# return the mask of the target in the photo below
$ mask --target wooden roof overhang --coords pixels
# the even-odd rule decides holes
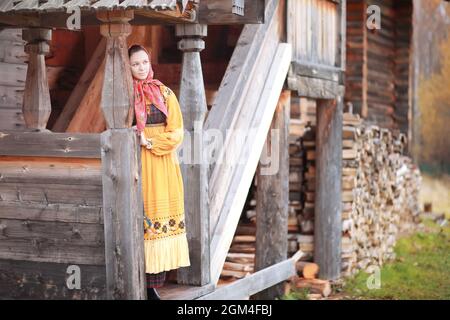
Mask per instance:
[[[196,13],[198,0],[4,0],[0,2],[0,27],[14,27],[67,28],[67,21],[78,9],[81,15],[80,21],[82,26],[97,25],[103,23],[96,18],[97,12],[112,11],[134,11],[134,19],[129,23],[137,25],[184,23],[193,23],[196,19]]]
[[[27,28],[31,27],[48,28],[62,28],[67,29],[67,20],[73,15],[74,11],[79,9],[81,14],[81,26],[88,26],[102,24],[97,18],[97,12],[114,11],[134,11],[134,17],[129,23],[133,25],[176,24],[197,23],[210,25],[219,24],[257,24],[264,23],[264,14],[265,4],[264,0],[218,0],[85,0],[1,0],[0,5],[0,27],[6,27]],[[242,7],[236,12],[236,3],[240,3]]]

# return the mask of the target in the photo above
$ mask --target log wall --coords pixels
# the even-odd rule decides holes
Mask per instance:
[[[395,1],[391,0],[367,0],[363,1],[347,0],[347,55],[346,90],[345,100],[353,104],[354,112],[361,115],[368,123],[376,124],[383,128],[398,129],[407,135],[409,128],[409,115],[411,108],[411,99],[409,95],[410,81],[412,26],[412,0]],[[369,29],[366,24],[371,15],[366,10],[371,4],[379,7],[381,11],[381,29]]]
[[[24,143],[34,141],[17,139],[20,152],[15,152],[5,139],[14,132],[1,132],[0,177],[0,299],[104,299],[106,280],[104,234],[103,225],[101,167],[99,150],[95,156],[92,151],[99,149],[99,137],[89,137],[90,142],[80,143],[86,146],[97,140],[97,149],[93,145],[89,150],[85,150],[76,157],[65,155],[63,150],[70,154],[71,147],[57,147],[65,142],[49,141],[42,138],[40,147],[30,149],[27,155],[17,155],[25,151]],[[71,289],[66,285],[72,273],[67,268],[73,265],[80,267],[80,289]],[[63,141],[76,141],[83,137],[73,136]],[[39,144],[39,138],[33,142]],[[4,153],[17,154],[9,156]]]

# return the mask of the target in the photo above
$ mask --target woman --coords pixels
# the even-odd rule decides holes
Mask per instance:
[[[159,81],[153,78],[153,71],[151,67],[149,54],[143,46],[134,45],[129,48],[129,54],[131,70],[133,76],[135,120],[136,129],[139,136],[141,148],[142,176],[142,185],[144,208],[144,238],[145,264],[147,279],[147,291],[149,299],[160,299],[156,289],[164,285],[166,271],[183,267],[190,266],[189,256],[184,217],[184,197],[183,182],[176,151],[183,141],[184,131],[182,115],[178,101],[172,90],[165,86]]]

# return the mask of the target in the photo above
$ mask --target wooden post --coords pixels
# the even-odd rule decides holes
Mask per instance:
[[[338,100],[318,100],[317,105],[316,158],[316,185],[315,208],[314,237],[314,260],[319,266],[319,277],[322,279],[333,280],[340,278],[341,268],[341,234],[342,230],[341,209],[342,149],[343,98],[338,96]]]
[[[98,19],[104,23],[101,27],[101,34],[106,37],[107,43],[105,66],[105,75],[103,84],[101,105],[108,129],[101,134],[103,195],[107,289],[107,299],[146,299],[146,290],[144,255],[143,210],[143,202],[142,198],[140,151],[136,135],[131,128],[133,112],[132,99],[132,79],[127,51],[126,38],[131,32],[131,25],[127,22],[133,18],[133,12],[127,11],[118,12],[102,12],[97,14]]]
[[[181,163],[181,169],[183,177],[185,197],[185,216],[191,266],[187,268],[178,269],[177,281],[182,284],[204,285],[210,282],[210,251],[208,196],[207,164],[203,158],[203,125],[207,110],[207,106],[200,57],[200,52],[206,47],[202,38],[207,35],[207,25],[192,24],[194,25],[176,25],[176,35],[183,38],[178,42],[178,47],[183,53],[183,58],[179,99],[184,121],[184,127],[191,137],[191,141],[184,140],[185,146],[182,152],[189,152],[191,156],[191,164]]]
[[[266,153],[274,163],[269,164],[273,169],[266,168],[261,163],[267,162],[262,158],[257,168],[256,221],[256,239],[255,272],[263,269],[287,259],[288,241],[287,243],[288,226],[289,184],[289,131],[290,109],[290,91],[286,90],[281,93],[270,129],[266,139],[265,149],[262,156],[263,158]],[[282,283],[261,291],[253,297],[259,300],[266,300],[275,299],[283,294],[284,289]],[[262,172],[262,170],[274,170],[278,166],[277,170],[271,174]],[[278,134],[272,136],[271,131]]]
[[[46,131],[47,122],[51,113],[51,103],[47,75],[45,61],[45,56],[50,50],[47,42],[51,40],[52,32],[50,29],[35,28],[31,29],[24,29],[22,33],[22,37],[27,43],[25,47],[25,52],[29,54],[28,66],[23,101],[23,106],[22,110],[26,127],[38,131]]]

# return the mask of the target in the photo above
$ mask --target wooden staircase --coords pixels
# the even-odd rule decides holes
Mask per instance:
[[[289,259],[254,273],[229,285],[216,287],[244,206],[260,157],[291,62],[291,44],[281,43],[283,19],[282,9],[277,0],[269,0],[266,6],[265,23],[257,25],[245,25],[223,79],[212,107],[208,114],[204,124],[204,131],[219,130],[224,141],[212,156],[215,160],[208,168],[209,189],[210,239],[210,269],[211,281],[208,285],[199,287],[176,285],[168,285],[160,290],[161,299],[243,299],[278,283],[295,274],[295,263],[303,254],[299,251]]]
[[[240,37],[212,108],[207,117],[204,130],[219,129],[224,139],[222,147],[214,156],[216,160],[209,168],[210,233],[211,243],[210,249],[211,261],[211,283],[217,284],[241,214],[270,126],[274,113],[291,61],[291,46],[280,41],[282,24],[278,1],[268,1],[266,9],[266,19],[263,25],[246,25]]]

